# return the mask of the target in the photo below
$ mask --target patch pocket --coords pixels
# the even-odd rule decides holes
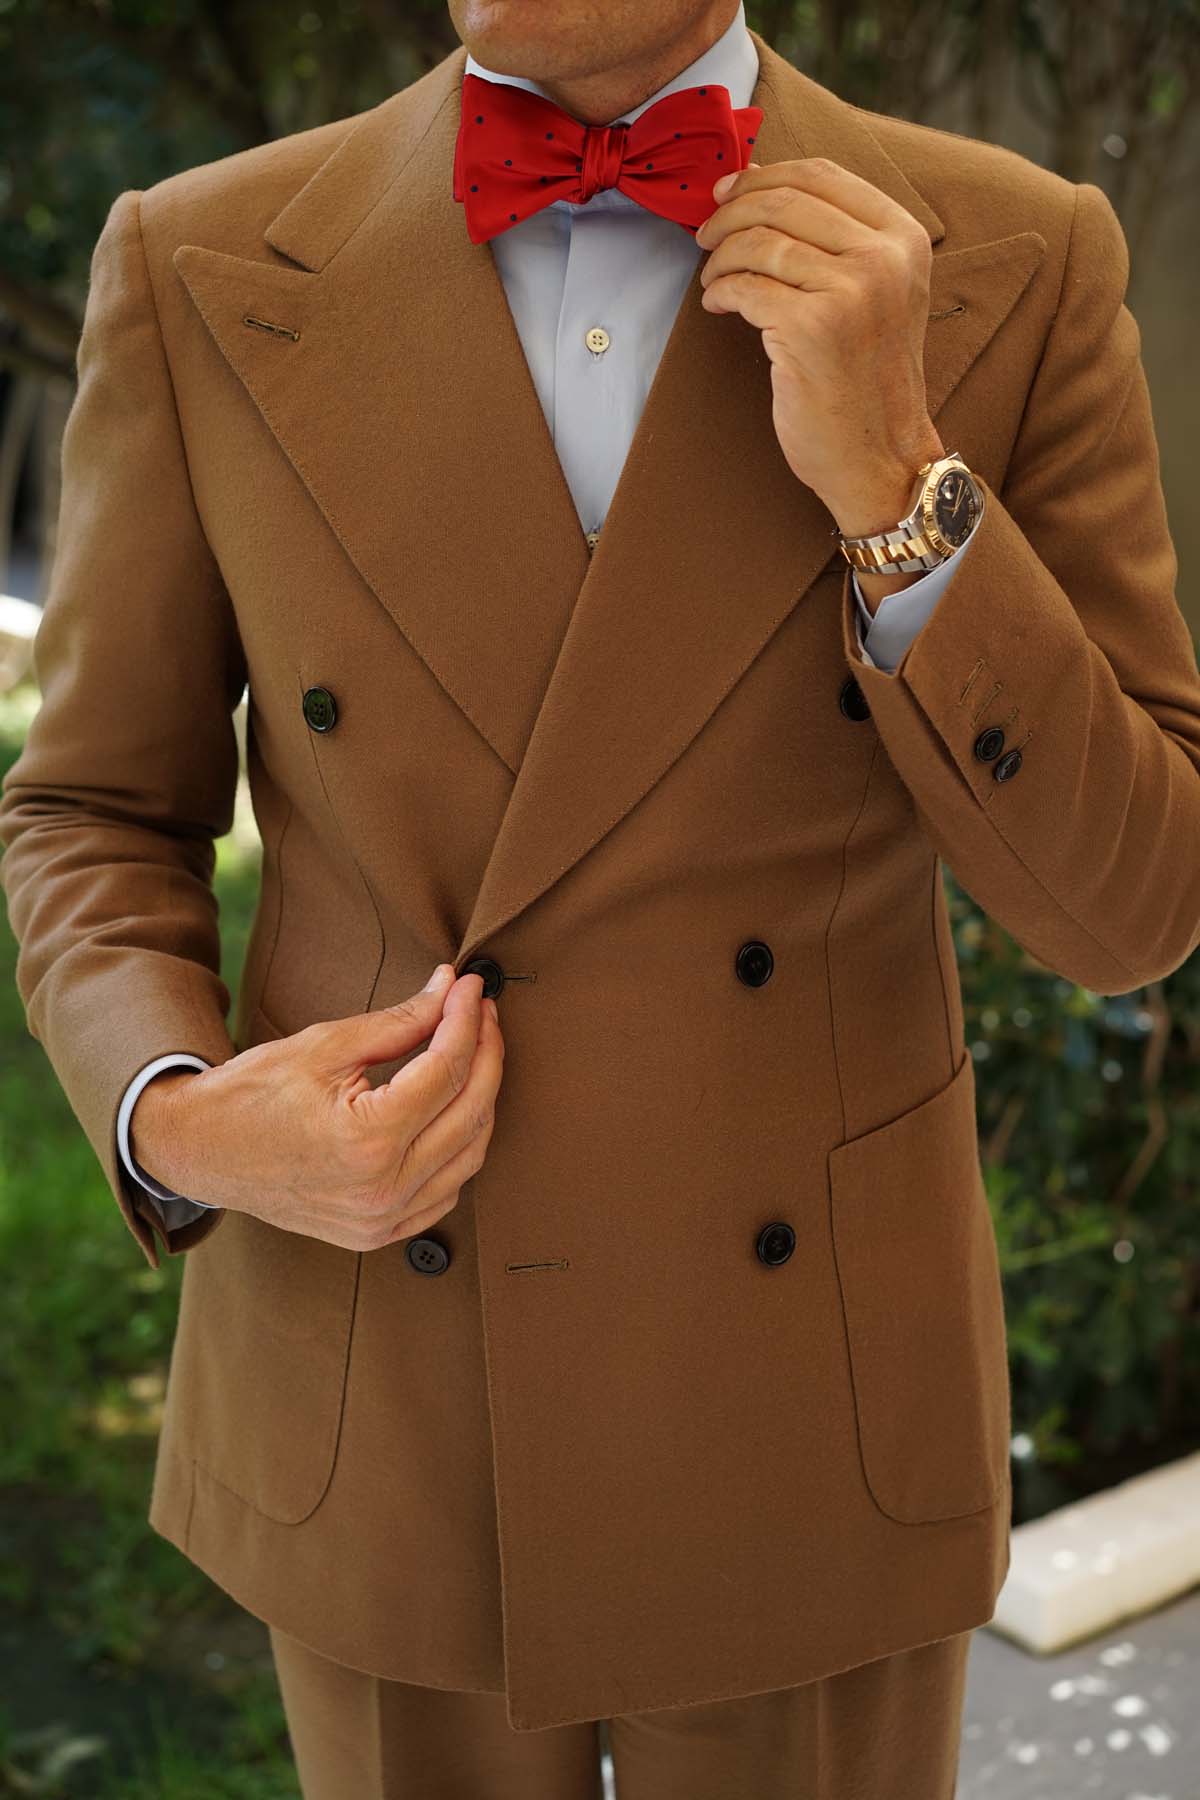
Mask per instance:
[[[902,1523],[930,1522],[980,1511],[995,1504],[1008,1479],[1011,1414],[1006,1332],[998,1253],[978,1157],[973,1064],[968,1053],[949,1083],[930,1098],[884,1125],[833,1148],[829,1157],[832,1226],[865,1480],[880,1510]]]
[[[327,1491],[336,1462],[361,1263],[361,1253],[276,1226],[248,1212],[231,1209],[219,1230],[186,1259],[168,1397],[174,1428],[198,1465],[258,1512],[281,1523],[296,1524],[312,1515]],[[239,1050],[286,1035],[255,1005],[240,1036]]]

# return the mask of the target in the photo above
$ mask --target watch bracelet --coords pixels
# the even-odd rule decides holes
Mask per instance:
[[[865,573],[917,573],[928,572],[942,564],[947,559],[931,549],[929,555],[918,550],[918,542],[928,543],[927,539],[916,540],[907,532],[893,529],[885,533],[873,534],[875,539],[883,538],[890,547],[900,550],[907,549],[909,554],[896,557],[877,558],[871,547],[862,545],[856,540],[844,540],[839,536],[839,546],[845,559],[853,569]]]
[[[918,487],[915,512],[897,526],[881,532],[846,538],[836,527],[834,534],[844,557],[851,567],[863,573],[927,573],[941,566],[952,552],[939,553],[924,528],[923,511]],[[961,462],[958,451],[946,450],[938,457],[932,459],[918,471],[918,479],[926,477],[937,464]],[[879,557],[877,552],[884,549],[907,551],[907,555]],[[914,526],[918,535],[914,536],[912,530]]]

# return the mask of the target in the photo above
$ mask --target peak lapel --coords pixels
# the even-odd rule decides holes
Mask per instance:
[[[665,773],[831,560],[843,568],[827,509],[790,471],[774,435],[769,364],[758,331],[736,316],[711,314],[701,306],[703,257],[697,247],[697,266],[659,363],[590,566],[586,571],[458,955],[466,958],[585,855]],[[753,30],[761,68],[751,102],[763,110],[754,159],[763,164],[821,154],[864,176],[903,205],[926,227],[935,246],[944,236],[942,221],[845,103],[788,64]],[[934,257],[926,364],[928,402],[933,417],[1021,293],[1046,246],[1038,233],[1028,233]]]
[[[445,689],[511,771],[517,770],[588,562],[587,546],[489,246],[472,246],[450,187],[465,50],[459,50],[416,83],[369,112],[266,228],[267,241],[290,261],[257,261],[189,243],[178,247],[173,260],[208,328],[355,568]]]

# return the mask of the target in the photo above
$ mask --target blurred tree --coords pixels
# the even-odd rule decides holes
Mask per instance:
[[[1100,996],[1049,973],[973,903],[947,871],[946,884],[962,982],[967,1041],[976,1063],[981,1155],[1004,1276],[1016,1441],[1014,1496],[1017,1518],[1027,1517],[1200,1446],[1200,1209],[1200,953],[1164,981],[1115,997]]]
[[[1152,230],[1172,196],[1194,202],[1200,170],[1193,143],[1188,149],[1184,136],[1195,123],[1200,92],[1200,0],[1125,0],[1098,7],[1090,0],[1015,0],[1014,18],[1022,96],[1027,109],[1048,133],[1050,165],[1071,180],[1091,180],[1098,150],[1109,158],[1114,172],[1104,185],[1123,219],[1135,267]]]

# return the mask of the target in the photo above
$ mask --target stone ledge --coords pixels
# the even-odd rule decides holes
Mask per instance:
[[[1144,1613],[1200,1584],[1200,1451],[1012,1529],[1011,1564],[988,1627],[1039,1654],[1054,1651],[1094,1635],[1122,1619]]]

